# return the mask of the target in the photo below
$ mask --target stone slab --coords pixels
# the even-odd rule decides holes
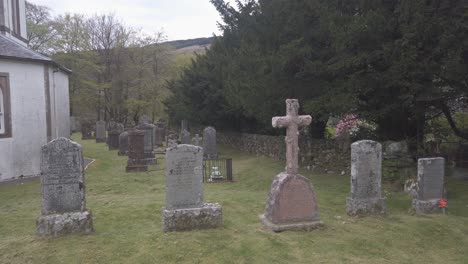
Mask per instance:
[[[418,160],[418,184],[417,199],[421,200],[425,200],[438,199],[443,198],[444,192],[444,185],[445,163],[445,158],[423,158]]]
[[[51,236],[55,237],[63,235],[76,233],[81,234],[89,234],[94,232],[92,217],[91,212],[87,211],[81,212],[76,212],[60,214],[44,215],[39,216],[36,221],[36,234],[39,236]]]
[[[173,209],[169,209],[163,208],[162,211],[163,232],[183,231],[187,231],[201,229],[205,229],[216,228],[222,226],[222,209],[220,205],[216,203],[206,203],[201,207],[191,208]]]
[[[429,214],[442,213],[441,208],[438,207],[438,205],[439,199],[422,200],[414,199],[412,202],[412,207],[414,211],[418,214]]]
[[[346,201],[346,208],[347,214],[352,216],[370,214],[385,214],[386,210],[385,199],[381,198],[356,199],[348,197]]]
[[[320,228],[324,226],[323,222],[319,220],[315,221],[298,222],[281,224],[275,224],[270,221],[265,215],[260,215],[260,217],[259,217],[261,221],[265,226],[266,227],[274,232],[293,231],[311,231]]]

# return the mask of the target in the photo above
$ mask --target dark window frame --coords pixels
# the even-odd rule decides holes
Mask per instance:
[[[12,0],[11,5],[12,11],[11,9],[12,15],[12,32],[19,36],[21,36],[21,30],[20,17],[20,13],[19,0]]]
[[[0,89],[2,89],[3,95],[3,100],[2,104],[4,107],[5,132],[2,134],[0,134],[0,139],[3,138],[11,138],[12,136],[12,132],[11,111],[11,104],[10,89],[9,74],[7,73],[0,73],[0,78],[4,78],[5,80],[5,86],[3,86],[1,80],[0,83]]]

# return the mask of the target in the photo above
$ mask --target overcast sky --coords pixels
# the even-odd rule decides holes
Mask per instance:
[[[187,39],[201,37],[210,37],[214,33],[218,35],[220,34],[217,27],[217,21],[220,21],[220,17],[213,5],[207,0],[27,0],[33,3],[50,7],[52,10],[53,15],[63,14],[67,12],[72,13],[78,13],[88,15],[115,13],[127,25],[136,28],[141,28],[144,32],[149,34],[158,31],[163,31],[169,40]]]

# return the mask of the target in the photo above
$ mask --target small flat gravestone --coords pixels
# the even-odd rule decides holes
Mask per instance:
[[[203,152],[202,148],[191,145],[179,145],[172,148],[167,149],[166,154],[166,207],[162,209],[163,228],[164,232],[179,231],[186,231],[196,229],[216,228],[222,225],[222,209],[220,205],[216,203],[203,203]]]
[[[93,226],[91,213],[86,208],[84,166],[84,162],[82,154],[82,149],[80,145],[66,138],[59,138],[42,147],[41,172],[42,207],[41,214],[36,221],[36,233],[41,236],[57,236],[72,233],[82,233],[86,234],[94,231]]]
[[[385,201],[382,197],[381,191],[382,187],[382,145],[377,142],[369,140],[357,141],[351,145],[351,196],[346,199],[346,210],[349,215],[372,214],[385,214]]]
[[[266,227],[275,232],[291,230],[312,230],[324,225],[319,219],[319,215],[313,187],[308,179],[298,174],[298,156],[299,152],[298,139],[298,128],[308,126],[312,120],[311,116],[298,116],[299,104],[298,99],[287,99],[286,104],[287,117],[274,117],[272,120],[272,127],[287,128],[286,143],[286,171],[277,175],[271,186],[270,192],[268,196],[264,214],[260,216],[260,219]]]
[[[129,130],[128,133],[128,160],[126,168],[126,172],[146,172],[148,169],[146,162],[144,148],[144,142],[145,132],[138,130]]]
[[[101,120],[96,122],[96,143],[103,143],[107,142],[106,133],[106,122]]]
[[[181,140],[180,138],[181,144],[189,144],[187,145],[191,144],[191,136],[190,132],[184,129],[183,131],[182,129],[181,136]]]
[[[207,159],[218,159],[217,145],[216,136],[216,132],[215,128],[211,127],[208,127],[203,130],[203,142],[204,158]]]
[[[127,130],[123,132],[119,135],[119,148],[118,155],[121,156],[126,156],[128,152],[128,132]]]
[[[444,184],[445,162],[444,158],[438,157],[440,158],[424,158],[418,160],[418,170],[417,193],[416,198],[412,202],[412,207],[418,214],[435,213],[442,212],[438,206],[438,203],[440,199],[444,198]]]

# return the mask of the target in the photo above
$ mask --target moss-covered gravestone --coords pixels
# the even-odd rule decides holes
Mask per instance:
[[[222,209],[220,205],[216,203],[204,203],[203,198],[203,148],[191,145],[179,145],[166,150],[166,207],[162,209],[163,228],[164,232],[177,231],[186,231],[196,229],[216,228],[222,225]]]
[[[370,214],[381,214],[385,213],[385,201],[382,197],[382,145],[377,142],[369,140],[357,141],[351,145],[351,194],[346,201],[346,210],[349,215]]]
[[[82,153],[82,149],[80,145],[66,138],[59,138],[42,147],[41,179],[42,203],[41,216],[38,217],[36,223],[36,233],[41,236],[55,236],[72,233],[82,233],[86,234],[94,231],[93,226],[91,213],[86,209],[85,186],[84,165]]]

